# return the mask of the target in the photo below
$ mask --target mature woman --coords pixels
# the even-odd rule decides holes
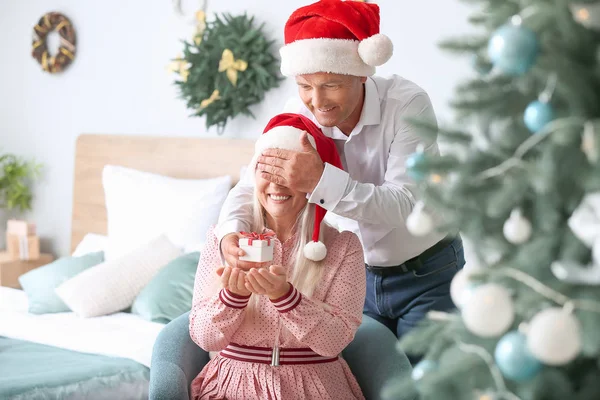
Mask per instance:
[[[274,260],[267,265],[246,270],[222,265],[217,239],[211,231],[197,271],[193,304],[190,316],[190,336],[202,349],[218,353],[205,367],[192,384],[192,398],[199,399],[362,399],[363,395],[347,364],[339,355],[352,339],[361,321],[366,287],[363,252],[358,237],[352,232],[339,232],[323,223],[325,209],[308,203],[306,194],[267,181],[256,171],[253,232],[273,234]],[[342,168],[335,145],[311,120],[297,114],[281,114],[271,120],[256,145],[257,155],[265,148],[300,150],[310,142],[325,162]]]

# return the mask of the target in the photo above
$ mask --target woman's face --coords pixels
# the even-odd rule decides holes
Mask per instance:
[[[299,192],[286,187],[271,182],[261,177],[261,173],[257,169],[256,174],[256,192],[260,203],[267,213],[267,220],[269,216],[273,219],[274,225],[284,225],[288,224],[293,225],[296,220],[298,215],[307,203],[306,193]]]

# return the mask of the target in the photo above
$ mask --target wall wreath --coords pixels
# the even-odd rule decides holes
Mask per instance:
[[[206,127],[217,126],[220,135],[228,121],[240,114],[254,117],[249,107],[262,101],[267,91],[278,86],[282,79],[279,73],[279,62],[272,52],[273,41],[268,41],[262,31],[264,25],[256,27],[253,18],[246,15],[232,16],[228,14],[216,15],[214,21],[209,22],[201,21],[204,17],[204,13],[198,13],[198,30],[193,40],[184,42],[184,54],[172,63],[171,70],[179,74],[176,84],[179,88],[180,95],[187,103],[187,107],[193,111],[193,116],[206,116]]]
[[[43,70],[50,73],[56,73],[61,72],[69,66],[74,59],[76,51],[76,38],[75,31],[72,24],[68,18],[62,14],[55,12],[50,12],[41,17],[37,24],[34,27],[32,45],[32,55],[41,65]],[[49,53],[46,41],[48,34],[54,30],[60,35],[60,46],[56,55],[52,56]]]

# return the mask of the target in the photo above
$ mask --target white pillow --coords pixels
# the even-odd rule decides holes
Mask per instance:
[[[210,226],[217,223],[221,207],[231,187],[232,181],[230,176],[199,180],[177,179],[123,167],[107,165],[103,170],[103,182],[107,214],[108,246],[105,252],[105,259],[110,260],[125,254],[155,237],[164,234],[176,245],[185,250],[201,247],[206,239],[206,233]]]
[[[141,291],[151,280],[161,268],[180,255],[182,251],[163,235],[151,241],[128,254],[119,258],[99,264],[82,272],[58,286],[55,290],[57,294],[73,312],[83,317],[91,317],[105,315],[123,310],[131,306],[134,300]]]
[[[108,236],[92,233],[87,233],[81,241],[76,247],[72,255],[74,257],[79,257],[87,254],[101,251],[105,251],[108,243]]]
[[[28,313],[28,301],[27,294],[23,290],[0,286],[0,311],[6,310],[11,312]],[[9,321],[3,321],[4,323]]]

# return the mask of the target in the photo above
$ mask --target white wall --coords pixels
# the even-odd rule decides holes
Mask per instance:
[[[203,119],[189,117],[184,102],[178,99],[172,76],[166,72],[167,63],[181,50],[180,40],[192,35],[193,27],[185,24],[171,9],[171,0],[20,0],[0,0],[0,152],[10,152],[36,160],[44,165],[44,177],[34,188],[35,199],[33,212],[21,216],[37,222],[44,248],[60,256],[68,254],[69,244],[75,138],[81,133],[96,133],[212,137],[217,135],[216,130],[206,132]],[[456,81],[468,72],[466,62],[440,52],[436,45],[439,40],[468,29],[465,17],[468,11],[455,0],[381,0],[382,16],[382,31],[392,38],[396,49],[392,60],[378,71],[379,75],[398,74],[417,82],[429,92],[440,119],[449,119],[450,113],[446,105]],[[75,24],[78,44],[76,60],[63,75],[50,75],[43,72],[30,54],[32,27],[43,14],[53,10],[65,13]],[[285,20],[294,9],[309,2],[305,0],[272,1],[209,0],[208,12],[248,13],[267,23],[268,33],[281,41]],[[280,111],[284,101],[295,94],[294,84],[288,80],[278,89],[271,91],[264,102],[253,109],[258,119],[240,118],[228,124],[225,137],[256,138],[270,117]],[[184,9],[191,10],[202,1],[183,0]],[[5,215],[0,215],[0,233],[4,232]]]

